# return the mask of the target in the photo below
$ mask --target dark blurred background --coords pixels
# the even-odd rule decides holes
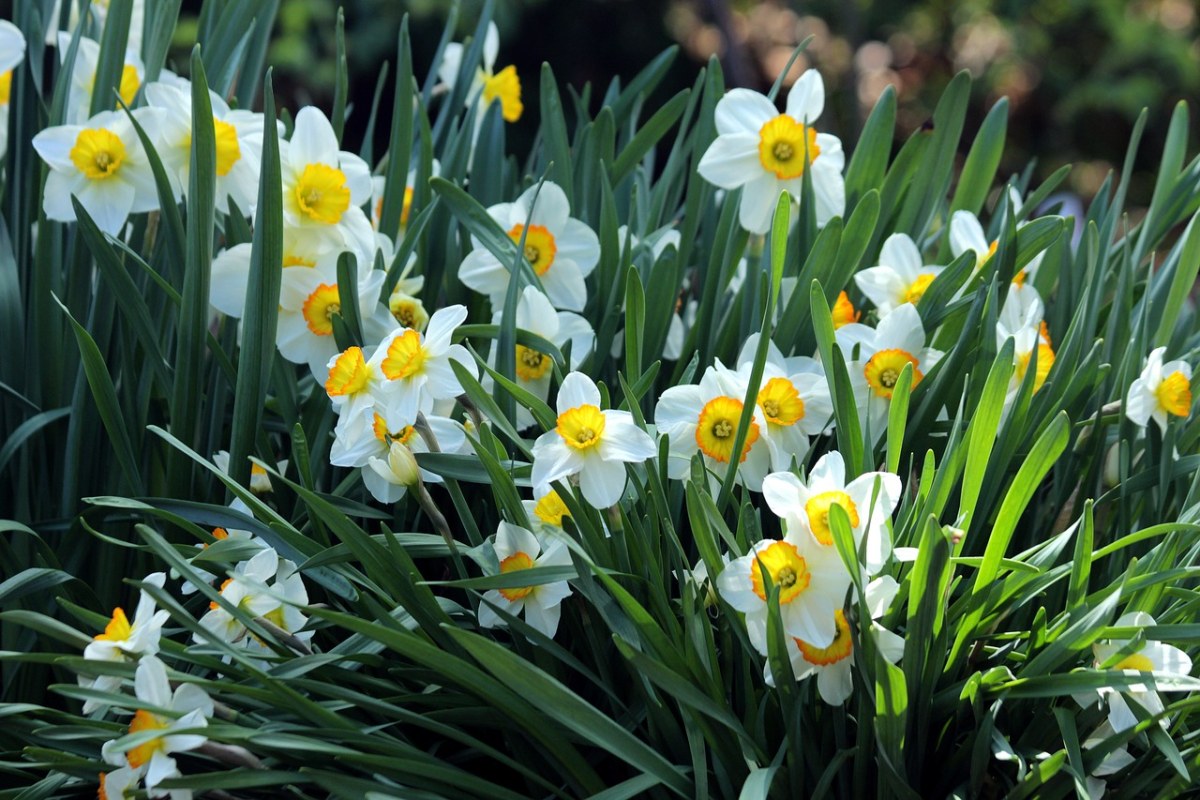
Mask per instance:
[[[765,90],[783,68],[797,43],[811,34],[815,39],[786,80],[789,84],[804,66],[820,69],[830,97],[821,127],[843,137],[849,147],[875,100],[888,83],[896,85],[899,101],[897,136],[901,140],[928,118],[944,86],[954,73],[965,68],[975,78],[966,142],[992,104],[1003,95],[1010,99],[1010,127],[1001,176],[1021,170],[1036,155],[1039,178],[1067,162],[1076,165],[1067,188],[1089,197],[1123,156],[1136,116],[1144,106],[1149,109],[1148,125],[1131,190],[1131,201],[1147,201],[1167,124],[1176,100],[1195,97],[1200,86],[1200,25],[1194,0],[1047,0],[1025,1],[877,0],[498,0],[495,14],[502,42],[496,69],[515,63],[522,80],[527,113],[509,138],[517,149],[537,123],[537,86],[541,62],[550,62],[560,82],[580,86],[590,80],[601,88],[615,75],[627,80],[665,47],[680,44],[681,54],[655,101],[693,84],[697,69],[714,55],[721,59],[728,85]],[[450,9],[448,0],[344,0],[352,99],[358,111],[348,123],[348,145],[357,149],[381,62],[393,61],[400,17],[410,13],[416,70],[424,76]],[[282,0],[270,56],[285,103],[331,105],[334,74],[336,3],[329,0]],[[463,0],[456,39],[462,39],[475,25],[482,0]],[[178,37],[182,55],[195,36],[195,3],[187,1]],[[1196,153],[1198,140],[1193,126],[1189,153]]]

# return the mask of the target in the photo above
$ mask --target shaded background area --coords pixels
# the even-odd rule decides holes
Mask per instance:
[[[877,96],[890,82],[898,91],[897,138],[903,140],[929,117],[946,82],[960,69],[968,69],[975,80],[965,139],[967,145],[986,111],[1002,95],[1010,98],[1010,125],[1001,177],[1020,171],[1036,154],[1039,179],[1065,163],[1076,165],[1066,187],[1088,198],[1122,157],[1139,110],[1149,108],[1146,133],[1130,191],[1132,203],[1148,202],[1158,155],[1174,103],[1200,91],[1200,20],[1193,0],[967,0],[813,0],[497,0],[496,13],[502,44],[497,67],[515,63],[522,78],[527,117],[510,136],[515,149],[536,125],[537,85],[541,62],[550,62],[560,82],[579,87],[589,80],[602,88],[613,75],[627,80],[665,47],[680,44],[681,53],[654,103],[692,84],[698,68],[714,55],[721,59],[728,85],[765,90],[784,67],[795,45],[810,34],[815,38],[787,79],[789,84],[805,65],[822,71],[830,97],[821,127],[844,137],[849,147]],[[360,140],[381,63],[394,59],[396,34],[404,11],[411,15],[415,65],[420,76],[427,70],[450,7],[448,0],[344,0],[352,98],[358,112],[347,122],[351,147]],[[274,65],[283,100],[294,107],[309,102],[328,107],[332,99],[337,3],[332,0],[283,0],[268,61]],[[178,35],[183,55],[195,35],[195,4],[187,1]],[[463,0],[458,39],[473,28],[483,0]],[[1193,125],[1189,153],[1195,153],[1199,141]]]

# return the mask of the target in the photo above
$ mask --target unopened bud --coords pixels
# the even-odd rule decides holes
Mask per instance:
[[[369,463],[370,467],[385,480],[391,484],[405,486],[415,486],[420,480],[420,474],[416,459],[411,450],[405,445],[398,441],[392,441],[386,460],[377,458],[372,458]]]

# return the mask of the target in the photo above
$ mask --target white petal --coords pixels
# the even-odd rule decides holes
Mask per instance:
[[[771,226],[774,212],[782,190],[780,183],[773,174],[763,173],[756,178],[745,184],[742,188],[741,204],[739,210],[739,220],[742,227],[751,233],[766,234]]]
[[[597,386],[586,374],[578,372],[572,372],[565,377],[559,391],[556,408],[560,414],[572,409],[585,405],[591,405],[598,408],[601,403],[601,397]]]
[[[635,424],[629,412],[608,410],[604,412],[606,423],[600,446],[600,457],[606,461],[615,461],[639,463],[653,457],[657,451],[655,441],[650,435]]]
[[[591,458],[586,461],[580,473],[580,488],[586,500],[595,507],[601,509],[615,505],[620,499],[623,493],[627,477],[624,463],[620,461],[605,461],[599,458]]]
[[[819,72],[814,69],[807,69],[793,85],[788,95],[786,107],[786,114],[803,123],[810,124],[818,118],[823,111],[825,96],[824,86]]]
[[[737,133],[753,134],[757,139],[762,125],[778,115],[778,110],[766,96],[748,89],[736,88],[729,91],[717,104],[714,117],[717,132],[721,135]]]
[[[324,163],[332,166],[337,164],[339,147],[335,133],[327,117],[318,109],[312,106],[306,106],[296,114],[294,131],[290,142],[289,155],[292,166],[299,169],[310,163]]]
[[[717,137],[706,151],[697,168],[700,175],[709,182],[721,188],[729,190],[734,189],[763,174],[763,169],[758,152],[758,136],[745,133],[723,135]]]

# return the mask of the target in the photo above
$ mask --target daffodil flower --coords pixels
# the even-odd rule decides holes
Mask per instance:
[[[655,441],[635,424],[629,412],[600,409],[601,397],[596,384],[583,373],[571,372],[564,378],[557,397],[557,425],[534,442],[531,483],[536,487],[547,487],[551,482],[578,475],[580,488],[586,501],[598,509],[616,505],[623,493],[627,478],[625,464],[640,463],[656,455]]]
[[[379,231],[397,242],[401,240],[411,217],[415,183],[418,177],[418,171],[414,168],[407,173],[400,220],[398,230],[391,232]],[[386,188],[386,176],[376,175],[371,177],[372,191],[370,206],[372,210],[371,218],[372,226],[378,231],[380,227],[380,220],[382,213],[384,196]],[[433,159],[431,166],[431,177],[440,176],[441,166],[437,159]]]
[[[1151,352],[1139,377],[1132,382],[1126,397],[1125,408],[1126,417],[1144,429],[1152,418],[1165,434],[1170,417],[1187,418],[1190,414],[1193,399],[1191,390],[1192,368],[1186,361],[1176,360],[1164,363],[1165,347],[1160,347]]]
[[[852,632],[844,610],[839,609],[834,612],[836,631],[833,642],[824,647],[816,647],[800,638],[788,637],[787,649],[794,677],[799,681],[816,676],[818,694],[824,702],[832,706],[839,706],[849,698],[853,690],[852,668],[854,649]],[[871,582],[865,589],[866,603],[871,615],[868,633],[874,640],[875,647],[888,663],[896,664],[903,655],[904,639],[873,621],[886,612],[899,588],[894,578],[883,576]],[[764,681],[771,686],[775,686],[775,680],[768,662],[764,667]],[[766,642],[756,644],[765,655]]]
[[[23,62],[26,48],[26,44],[23,34],[17,26],[6,20],[0,20],[0,160],[4,157],[7,151],[8,121],[13,75],[13,71]]]
[[[98,800],[126,800],[133,797],[134,793],[138,790],[143,769],[136,769],[126,766],[99,775],[99,784],[97,796]]]
[[[571,217],[569,202],[561,187],[551,182],[544,182],[539,193],[536,186],[528,188],[515,202],[498,204],[489,208],[488,212],[516,244],[524,237],[524,256],[540,279],[543,288],[554,307],[571,311],[582,311],[587,300],[586,278],[598,263],[600,252],[598,236],[584,223]],[[502,307],[510,276],[511,264],[503,264],[473,237],[473,248],[459,267],[459,278],[469,288],[490,297],[494,307]]]
[[[83,658],[90,661],[121,662],[130,656],[154,655],[158,652],[162,628],[170,616],[166,610],[157,610],[154,598],[143,589],[140,593],[133,621],[129,620],[123,608],[116,606],[103,632],[94,636],[83,651]],[[81,674],[77,679],[81,686],[107,692],[117,692],[121,685],[121,678],[113,675],[102,675],[92,678]],[[165,573],[155,572],[145,577],[144,583],[160,588],[165,585]],[[105,706],[104,702],[90,699],[85,701],[83,713],[89,713]]]
[[[195,684],[183,683],[172,693],[164,664],[156,656],[145,656],[139,661],[135,676],[136,698],[148,706],[137,710],[129,726],[129,735],[154,733],[154,737],[131,746],[124,744],[124,737],[104,743],[101,753],[105,761],[116,766],[140,770],[145,767],[145,787],[150,797],[167,796],[168,790],[155,790],[163,780],[181,775],[171,754],[193,750],[207,742],[206,735],[190,732],[207,726],[207,719],[213,715],[213,702],[204,690]]]
[[[969,211],[959,210],[952,215],[949,228],[951,252],[955,258],[969,251],[974,253],[976,260],[974,271],[980,270],[995,254],[998,247],[998,240],[989,240],[977,216]],[[1044,251],[1035,254],[1025,266],[1014,275],[1012,283],[1019,286],[1033,279],[1044,257]],[[1009,187],[1008,192],[1010,206],[1015,214],[1022,206],[1022,198],[1014,188]],[[1017,222],[1017,231],[1028,223]]]
[[[211,270],[210,303],[218,312],[239,320],[244,312],[251,265],[252,243],[246,242],[224,249],[215,256]],[[312,269],[317,269],[326,279],[336,279],[336,260],[342,249],[312,230],[285,225],[283,229],[283,284],[289,287]],[[366,255],[360,255],[359,264],[367,261]]]
[[[428,445],[412,424],[389,429],[384,417],[373,411],[369,414],[339,419],[330,453],[330,462],[336,466],[360,468],[366,488],[378,502],[389,504],[398,502],[413,482],[409,471],[396,469],[407,462],[393,462],[397,458],[403,458],[403,454],[390,455],[393,444],[400,444],[414,453],[431,452]],[[442,452],[451,453],[463,452],[467,446],[465,433],[460,423],[442,416],[430,415],[425,418]],[[428,483],[442,483],[442,477],[427,470],[420,470],[421,479]]]
[[[894,388],[905,365],[909,363],[913,367],[912,388],[916,387],[943,354],[925,345],[925,332],[919,314],[912,304],[904,303],[882,318],[874,329],[858,323],[847,324],[836,330],[837,342],[851,363],[847,365],[860,416],[869,428],[873,441],[878,441],[886,429],[889,408]]]
[[[1010,288],[996,325],[996,339],[998,348],[1010,337],[1014,340],[1013,364],[1014,368],[1004,402],[1006,412],[1015,400],[1036,352],[1036,371],[1032,391],[1037,392],[1043,386],[1054,363],[1056,357],[1044,318],[1044,306],[1038,292],[1031,285],[1020,285],[1013,283]]]
[[[851,579],[835,549],[823,547],[803,531],[789,531],[783,540],[768,539],[757,542],[747,555],[732,560],[718,576],[716,583],[720,596],[736,610],[744,613],[750,641],[765,643],[768,612],[768,588],[762,573],[766,571],[772,585],[778,589],[780,611],[785,634],[811,643],[817,647],[830,647],[838,635],[835,612],[842,608]]]
[[[809,448],[809,437],[820,435],[832,427],[833,405],[827,380],[818,361],[805,357],[785,358],[775,344],[770,342],[756,401],[766,423],[762,431],[765,442],[770,452],[772,470],[790,470],[793,459],[803,459]],[[758,333],[749,336],[738,357],[737,380],[744,385],[749,383],[759,339]]]
[[[556,311],[547,297],[533,286],[527,286],[523,290],[516,308],[515,328],[539,335],[561,350],[570,344],[570,369],[575,370],[594,347],[595,333],[586,319],[576,313]],[[516,383],[542,400],[548,399],[552,373],[552,357],[533,348],[518,344],[516,348]],[[536,424],[532,414],[522,406],[517,406],[517,429],[523,429]],[[498,309],[493,317],[492,324],[502,324],[503,311]],[[495,365],[495,348],[493,347],[490,361]],[[491,384],[491,379],[485,379],[485,389]]]
[[[251,475],[249,487],[254,494],[266,494],[272,491],[270,477],[265,468],[251,461]],[[230,453],[223,450],[214,453],[212,459],[215,466],[227,475],[231,475],[230,468]],[[285,459],[277,462],[276,466],[280,473],[286,472],[289,461]]]
[[[1106,668],[1114,670],[1152,673],[1168,676],[1189,676],[1192,669],[1192,660],[1179,648],[1157,641],[1146,641],[1137,651],[1122,655],[1118,661]],[[1161,714],[1165,709],[1152,681],[1150,685],[1136,684],[1119,688],[1105,688],[1097,690],[1100,697],[1108,701],[1108,721],[1114,731],[1120,732],[1138,724],[1138,719],[1129,706],[1130,700],[1151,715]],[[1111,640],[1093,645],[1094,665],[1098,670],[1128,647],[1130,640]],[[1117,619],[1116,627],[1143,627],[1156,625],[1153,617],[1143,612],[1130,612]],[[1166,719],[1160,722],[1166,728]],[[1088,699],[1079,696],[1077,700]]]
[[[222,213],[229,213],[231,200],[243,215],[253,215],[257,201],[261,153],[264,131],[263,114],[242,110],[232,110],[219,95],[210,91],[215,139],[215,209]],[[177,199],[186,197],[189,183],[193,121],[190,88],[187,81],[178,79],[170,83],[162,80],[146,85],[144,92],[148,106],[163,110],[156,148],[170,179]]]
[[[504,624],[492,606],[497,607],[514,616],[522,614],[529,625],[552,639],[555,635],[561,615],[561,603],[571,592],[568,582],[564,580],[524,587],[516,587],[486,591],[478,610],[478,622],[481,628],[493,628]],[[530,531],[525,528],[501,521],[495,538],[494,549],[499,565],[499,574],[503,575],[537,567],[569,566],[571,562],[569,551],[561,540],[550,539],[546,545]]]
[[[467,309],[461,305],[452,305],[439,310],[431,317],[424,333],[408,328],[395,329],[380,342],[374,356],[385,379],[380,391],[385,399],[377,410],[392,431],[414,422],[418,413],[431,414],[435,401],[452,399],[462,394],[462,388],[449,362],[456,361],[476,376],[477,368],[471,355],[463,346],[452,343],[453,332],[467,319]]]
[[[486,32],[482,52],[482,67],[476,71],[466,101],[468,106],[475,104],[479,107],[476,116],[476,133],[488,106],[497,101],[501,103],[501,114],[506,122],[516,122],[523,113],[520,78],[514,65],[507,66],[498,72],[494,69],[499,50],[499,32],[494,22],[490,22]],[[449,43],[444,49],[438,77],[452,89],[458,79],[465,47],[460,43]]]
[[[745,380],[724,367],[707,369],[698,385],[682,385],[669,388],[663,392],[655,409],[655,425],[659,433],[666,434],[669,440],[668,476],[679,481],[688,475],[692,458],[698,451],[702,453],[705,463],[717,482],[723,478],[728,464],[733,457],[746,391]],[[768,423],[762,409],[755,405],[738,460],[737,478],[749,489],[760,492],[763,479],[770,468],[771,452],[763,436]]]
[[[309,602],[303,580],[294,563],[280,557],[273,548],[266,547],[248,560],[238,564],[219,589],[222,598],[251,618],[263,617],[279,628],[291,634],[298,634],[308,619],[297,608]],[[239,644],[264,654],[271,652],[265,645],[250,636],[243,622],[214,600],[198,622],[206,633],[194,633],[193,638],[198,642],[219,639],[229,644]]]
[[[899,305],[906,303],[916,304],[944,267],[925,264],[917,245],[906,233],[892,234],[884,243],[880,255],[879,265],[865,269],[855,274],[854,279],[861,292],[875,304],[881,316],[887,314]]]
[[[763,495],[771,511],[787,523],[789,532],[796,530],[807,532],[822,547],[835,548],[829,514],[834,505],[841,507],[849,521],[856,548],[866,547],[864,566],[869,574],[875,574],[884,566],[891,552],[891,541],[887,525],[900,499],[903,485],[897,475],[885,472],[866,473],[847,483],[845,477],[845,463],[840,453],[832,451],[818,459],[805,482],[791,472],[774,472],[763,480]]]
[[[75,221],[76,217],[70,198],[75,195],[101,231],[116,236],[130,215],[158,209],[158,197],[151,170],[140,141],[125,113],[107,111],[96,115],[81,125],[63,125],[44,129],[33,138],[32,145],[50,169],[43,194],[43,207],[48,219],[65,222]],[[152,138],[157,135],[161,114],[158,109],[143,108],[133,111],[134,116]]]
[[[99,42],[86,37],[80,37],[79,45],[73,67],[64,120],[71,124],[82,124],[88,117],[92,103],[100,52]],[[145,67],[135,50],[129,49],[126,54],[118,91],[121,99],[127,106],[132,106],[144,79]],[[58,33],[58,47],[60,62],[65,62],[71,42],[71,34]],[[116,98],[111,98],[105,105],[105,111],[117,108]]]
[[[698,172],[707,181],[725,190],[742,189],[739,213],[740,226],[753,233],[764,234],[769,230],[778,199],[783,190],[800,201],[805,171],[810,169],[818,224],[823,227],[832,217],[844,214],[845,190],[842,173],[845,159],[840,140],[830,134],[818,133],[813,124],[823,111],[825,93],[820,74],[808,69],[789,90],[785,113],[780,114],[772,101],[762,94],[746,89],[732,89],[716,104],[715,124],[718,135],[698,164]]]
[[[371,194],[371,179],[369,167],[356,155],[339,149],[338,140],[327,117],[317,108],[307,105],[296,114],[294,130],[290,141],[282,142],[280,151],[284,199],[284,218],[286,224],[310,229],[338,246],[353,246],[353,242],[374,242],[374,232],[361,207],[368,202]],[[371,266],[360,266],[360,273]]]
[[[535,499],[522,501],[528,520],[528,528],[533,531],[538,532],[563,529],[563,518],[571,516],[569,509],[557,491],[551,488],[543,491]]]

